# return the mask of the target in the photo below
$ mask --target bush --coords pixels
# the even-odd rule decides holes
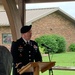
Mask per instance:
[[[58,49],[56,53],[59,53],[67,51],[66,50],[66,41],[64,37],[57,35],[53,35],[51,36],[55,39],[58,46]]]
[[[66,42],[64,38],[62,36],[56,35],[52,34],[54,35],[44,35],[40,37],[35,39],[35,40],[41,48],[43,46],[41,45],[42,43],[46,45],[52,49],[50,49],[44,48],[44,52],[47,53],[49,52],[47,51],[51,52],[58,53],[64,52],[66,49]]]
[[[73,42],[69,47],[69,51],[75,52],[75,44]]]

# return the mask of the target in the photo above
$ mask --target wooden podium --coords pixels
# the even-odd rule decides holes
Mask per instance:
[[[35,75],[39,75],[39,71],[43,72],[42,73],[46,71],[47,70],[51,69],[55,64],[55,62],[31,62],[29,63],[25,66],[24,66],[18,71],[20,75],[25,72],[33,72],[34,74]]]

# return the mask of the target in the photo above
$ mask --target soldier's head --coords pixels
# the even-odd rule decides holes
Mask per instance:
[[[20,30],[22,37],[23,38],[27,40],[30,40],[32,35],[32,29],[31,31],[32,25],[26,25],[24,26],[20,29]]]

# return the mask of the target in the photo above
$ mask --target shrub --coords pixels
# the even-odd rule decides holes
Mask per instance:
[[[47,51],[51,52],[58,53],[64,52],[66,49],[66,43],[65,39],[61,36],[53,34],[54,35],[44,35],[40,37],[35,39],[35,41],[40,45],[38,46],[43,47],[41,45],[42,43],[48,46],[49,48],[50,46],[50,49],[44,48],[44,52],[47,53],[49,52]]]
[[[71,43],[73,44],[70,44],[69,49],[69,51],[75,52],[75,43]]]
[[[66,50],[66,41],[64,37],[63,36],[55,35],[51,35],[55,40],[58,46],[58,49],[56,53],[59,53],[67,51]]]

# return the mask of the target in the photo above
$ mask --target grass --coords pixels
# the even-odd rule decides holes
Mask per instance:
[[[55,66],[65,66],[72,67],[73,66],[74,68],[75,64],[75,52],[67,52],[67,53],[53,54],[51,52],[50,57],[51,61],[55,61],[56,62]],[[59,70],[53,70],[53,75],[75,75],[75,71],[71,71]],[[43,62],[49,62],[49,60],[48,56],[43,56]],[[49,71],[46,71],[43,73],[40,72],[40,75],[49,75]],[[51,75],[52,75],[52,74],[51,73]]]
[[[55,61],[56,62],[55,66],[65,66],[72,67],[73,66],[74,68],[75,64],[75,52],[67,52],[67,53],[53,54],[50,55],[51,61]],[[59,70],[53,70],[53,75],[75,75],[75,71],[71,71]],[[43,57],[43,62],[49,62],[48,56],[44,56],[46,57]],[[49,75],[49,71],[47,71],[43,73],[40,73],[40,75]],[[52,75],[52,74],[51,73],[51,75]]]

